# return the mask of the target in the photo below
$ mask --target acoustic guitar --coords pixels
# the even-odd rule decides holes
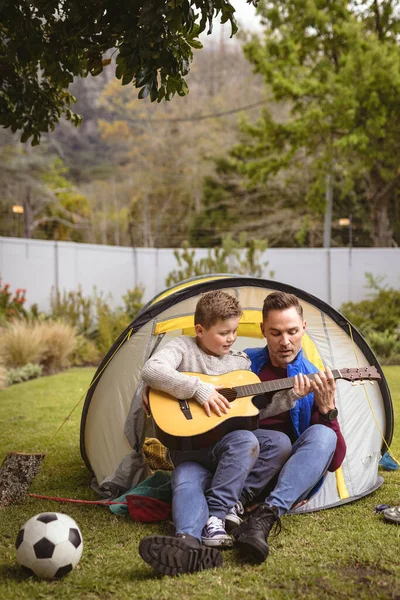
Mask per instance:
[[[292,388],[294,384],[294,377],[262,382],[252,371],[238,370],[217,376],[211,376],[194,373],[185,373],[199,377],[204,382],[211,383],[215,386],[224,386],[219,391],[231,404],[227,414],[217,415],[212,412],[209,418],[202,407],[195,399],[181,400],[175,398],[164,392],[150,389],[149,396],[150,410],[154,421],[158,439],[167,447],[176,450],[195,450],[215,444],[222,437],[231,431],[240,429],[249,430],[257,429],[259,422],[259,409],[266,407],[271,401],[273,394],[279,391]],[[374,366],[358,368],[348,368],[332,370],[334,379],[342,379],[352,382],[368,380],[378,380],[382,378]],[[308,374],[309,379],[313,379],[316,374]]]

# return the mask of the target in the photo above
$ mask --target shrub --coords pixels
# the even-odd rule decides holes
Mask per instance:
[[[114,311],[103,300],[99,299],[97,301],[97,309],[98,327],[96,339],[96,344],[103,356],[108,351],[113,343],[129,324],[130,320],[125,312],[120,308]]]
[[[93,341],[86,338],[82,335],[78,335],[76,338],[76,345],[73,351],[70,356],[70,361],[72,365],[76,366],[93,365],[97,365],[99,362],[101,357],[100,353],[98,349]]]
[[[2,363],[8,368],[21,367],[29,363],[39,363],[42,355],[43,347],[40,332],[40,325],[29,323],[21,320],[10,323],[0,331],[0,354],[2,359]]]
[[[69,357],[75,348],[76,344],[76,329],[69,324],[58,321],[52,322],[48,321],[40,324],[40,332],[42,347],[42,352],[40,362],[47,373],[54,373],[70,365]]]
[[[382,278],[374,279],[371,274],[367,273],[368,286],[372,291],[372,297],[357,303],[350,302],[342,305],[341,311],[346,317],[364,336],[382,363],[387,364],[400,364],[400,291],[382,286]]]
[[[6,388],[8,384],[8,379],[7,372],[5,367],[0,365],[0,390]]]
[[[267,242],[260,240],[247,240],[247,236],[244,232],[240,237],[239,242],[234,241],[232,236],[228,235],[223,238],[222,246],[209,249],[207,257],[197,260],[195,258],[195,250],[190,250],[187,243],[182,244],[182,250],[175,250],[174,255],[177,261],[179,268],[170,272],[166,278],[165,283],[168,287],[194,276],[202,275],[212,273],[233,273],[246,275],[260,277],[268,262],[260,263],[263,253],[267,248]],[[272,279],[274,272],[270,270],[269,275]]]
[[[369,331],[366,335],[366,339],[373,349],[382,364],[400,364],[400,338],[396,333],[385,330],[384,332],[376,331]]]
[[[42,364],[45,372],[54,372],[68,365],[68,358],[75,346],[76,340],[75,329],[66,323],[44,321],[46,322],[16,321],[8,324],[8,326],[2,329],[0,339],[0,354],[4,365],[9,368],[22,367],[29,363]]]
[[[57,320],[61,319],[77,329],[81,333],[90,334],[95,324],[95,309],[96,295],[85,297],[80,286],[76,290],[60,292],[57,288],[52,288],[50,303],[51,309],[51,317]]]
[[[10,369],[7,373],[8,385],[19,383],[41,376],[43,369],[41,365],[29,363],[24,366],[13,369]]]
[[[25,295],[27,290],[19,288],[13,294],[10,290],[10,285],[7,283],[2,285],[0,277],[0,318],[6,320],[20,316],[26,316],[26,312],[23,306],[26,300]]]
[[[130,321],[132,321],[144,305],[143,301],[142,301],[144,290],[143,286],[137,286],[131,290],[129,288],[124,296],[123,294],[123,299],[125,306],[125,311]]]

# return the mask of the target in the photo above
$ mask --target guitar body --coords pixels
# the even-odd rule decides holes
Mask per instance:
[[[230,403],[231,409],[220,417],[212,412],[209,418],[200,404],[194,398],[186,401],[189,411],[181,409],[180,401],[166,393],[150,389],[149,396],[150,409],[154,421],[158,439],[168,448],[176,450],[195,450],[213,445],[225,435],[231,431],[240,429],[253,430],[258,427],[259,417],[259,409],[252,403],[253,396],[237,398]],[[250,371],[240,370],[216,376],[211,376],[194,373],[185,374],[199,377],[203,381],[214,385],[229,388],[251,384],[261,383],[259,377]]]

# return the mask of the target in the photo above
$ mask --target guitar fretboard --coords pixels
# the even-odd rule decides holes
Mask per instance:
[[[236,398],[251,396],[271,392],[275,392],[292,388],[294,384],[294,377],[289,377],[291,378],[278,379],[270,381],[240,386],[233,388],[236,392]],[[342,377],[338,369],[333,369],[332,374],[334,379],[338,379]],[[307,374],[307,378],[313,380],[316,374]]]

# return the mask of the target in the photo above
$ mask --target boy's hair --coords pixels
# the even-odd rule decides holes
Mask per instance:
[[[298,313],[302,320],[303,318],[303,309],[298,299],[295,295],[283,292],[278,291],[270,294],[265,298],[262,311],[263,319],[267,319],[268,313],[272,310],[285,310],[294,307]]]
[[[219,321],[241,316],[243,312],[238,300],[234,297],[226,292],[220,290],[216,290],[203,294],[197,303],[194,316],[194,321],[195,325],[200,324],[207,330]]]

